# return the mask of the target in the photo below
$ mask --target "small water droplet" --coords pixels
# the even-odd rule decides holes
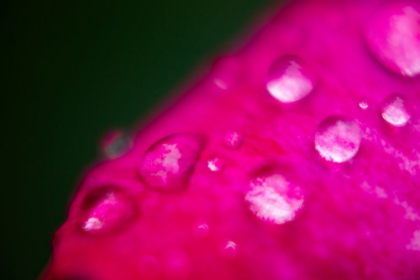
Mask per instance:
[[[139,270],[141,277],[141,279],[145,279],[150,280],[159,278],[161,272],[161,268],[159,263],[156,258],[153,257],[148,255],[146,255],[141,257],[139,264]]]
[[[353,121],[343,117],[334,116],[326,119],[318,126],[315,138],[315,148],[323,158],[329,161],[340,163],[347,161],[354,157],[359,149],[361,141],[361,131],[358,125]]]
[[[225,136],[224,140],[225,146],[231,149],[237,149],[242,145],[244,136],[243,135],[243,134],[237,131],[230,131],[226,133]]]
[[[215,157],[211,159],[207,162],[208,169],[214,172],[219,172],[223,169],[224,165],[222,160],[220,158],[216,157]]]
[[[124,131],[120,130],[112,130],[106,134],[102,139],[101,144],[101,150],[105,157],[112,159],[119,157],[129,150],[132,146],[132,142],[129,136]]]
[[[298,210],[302,208],[304,200],[304,197],[299,186],[288,181],[281,175],[277,172],[269,172],[269,173],[258,176],[250,182],[250,190],[246,193],[245,200],[249,205],[251,211],[260,219],[276,224],[282,224],[294,219]]]
[[[405,126],[411,117],[411,114],[409,113],[404,100],[402,96],[396,95],[392,95],[385,100],[382,110],[382,116],[385,121],[394,126],[399,127]]]
[[[283,103],[290,103],[298,101],[308,95],[314,88],[315,81],[311,73],[303,65],[303,64],[299,58],[295,56],[283,56],[272,63],[268,72],[267,78],[267,89],[272,96]]]
[[[212,66],[210,77],[211,77],[211,80],[218,89],[222,91],[226,91],[232,89],[240,82],[242,73],[241,72],[241,67],[238,61],[233,57],[228,56],[224,56],[215,61],[215,62]]]
[[[185,279],[189,277],[191,273],[192,268],[191,261],[188,255],[183,250],[179,249],[174,249],[167,252],[165,256],[165,279]]]
[[[203,223],[196,226],[196,227],[194,231],[194,236],[199,239],[203,239],[207,237],[208,236],[210,231],[209,227],[207,223]]]
[[[231,241],[227,241],[225,245],[224,246],[223,250],[223,254],[225,257],[232,258],[236,256],[237,254],[237,244],[235,242]]]
[[[83,231],[91,234],[109,232],[122,228],[123,225],[133,220],[137,214],[137,211],[134,204],[126,195],[114,188],[110,187],[102,187],[104,188],[99,188],[92,191],[86,196],[82,206],[82,210],[84,213],[81,226]]]
[[[366,28],[366,40],[370,50],[375,57],[388,69],[402,75],[412,77],[420,73],[420,10],[418,4],[414,2],[410,5],[396,1],[390,3],[382,7],[371,19]]]
[[[359,103],[359,107],[364,110],[368,109],[369,106],[367,102],[366,101],[362,101]]]
[[[175,191],[183,189],[188,185],[191,176],[194,170],[195,165],[203,148],[203,139],[198,135],[190,133],[180,133],[165,137],[151,146],[144,155],[140,164],[139,172],[142,179],[148,187],[155,189],[170,191]]]

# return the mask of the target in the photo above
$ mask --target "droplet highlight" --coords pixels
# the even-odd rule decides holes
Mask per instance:
[[[210,79],[214,85],[218,90],[223,92],[231,90],[235,88],[240,82],[242,78],[241,66],[238,60],[231,56],[224,56],[215,61],[215,62],[212,66],[210,77]]]
[[[224,168],[224,164],[222,160],[219,158],[217,157],[211,158],[213,159],[208,160],[207,165],[208,169],[213,172],[220,172]]]
[[[333,116],[335,117],[330,117],[325,120],[318,126],[315,138],[315,149],[319,152],[320,156],[329,161],[340,163],[350,160],[355,156],[359,149],[361,141],[361,131],[357,123],[344,117]]]
[[[194,170],[195,165],[204,146],[203,140],[201,136],[193,133],[181,133],[168,136],[158,141],[149,148],[144,155],[141,161],[139,169],[139,173],[144,183],[149,187],[153,189],[167,191],[176,191],[181,190],[187,187],[191,176]]]
[[[112,187],[104,187],[91,191],[86,197],[82,206],[82,210],[84,213],[81,227],[84,232],[93,234],[102,233],[113,231],[120,229],[126,224],[134,220],[137,214],[137,210],[132,200],[122,192]]]
[[[225,146],[230,149],[234,149],[233,150],[240,148],[241,144],[242,145],[244,138],[243,134],[241,132],[237,131],[230,131],[226,132],[224,139]]]
[[[403,97],[398,95],[394,95],[387,98],[384,102],[382,109],[382,118],[388,123],[394,126],[399,127],[405,126],[410,119],[411,115],[407,107],[406,106],[405,101]]]
[[[257,177],[251,181],[249,191],[246,193],[245,200],[249,205],[250,210],[261,220],[276,224],[283,224],[294,219],[298,211],[302,208],[304,201],[304,197],[299,186],[290,182],[282,175],[276,172],[271,172],[267,174]]]
[[[210,229],[208,224],[207,223],[203,223],[198,225],[197,225],[194,230],[194,236],[199,239],[203,239],[207,237],[209,235]]]
[[[420,73],[420,12],[419,5],[413,1],[409,6],[407,2],[403,3],[396,1],[384,6],[373,16],[366,29],[366,40],[372,54],[388,69],[404,76],[412,77]]]
[[[266,86],[269,93],[280,102],[285,103],[290,103],[295,102],[303,98],[313,91],[315,82],[314,78],[310,71],[304,66],[302,61],[297,56],[283,56],[275,61],[270,67],[268,73]]]
[[[232,258],[236,256],[237,254],[237,249],[238,251],[237,245],[236,243],[230,240],[231,241],[227,241],[223,248],[223,255],[228,258]]]
[[[359,107],[364,110],[368,109],[369,106],[367,102],[366,101],[363,101],[359,102]]]
[[[119,130],[112,130],[103,137],[101,141],[101,150],[103,155],[107,158],[112,159],[117,158],[121,156],[127,152],[132,146],[132,141],[126,132]]]

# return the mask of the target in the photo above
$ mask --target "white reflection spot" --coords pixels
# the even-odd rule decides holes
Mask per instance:
[[[316,149],[322,157],[329,161],[340,163],[347,161],[354,157],[359,149],[361,140],[361,133],[359,127],[355,122],[337,118],[330,118],[321,123],[315,136],[315,147]]]
[[[259,178],[251,183],[251,190],[246,195],[245,199],[250,205],[250,210],[258,217],[264,220],[278,224],[282,224],[291,220],[294,219],[296,212],[303,206],[303,197],[300,193],[298,188],[291,186],[280,174],[275,174],[268,177]]]
[[[392,125],[399,127],[403,126],[408,122],[411,117],[411,116],[406,109],[404,104],[404,100],[397,96],[390,99],[387,103],[383,108],[382,115],[383,119]]]

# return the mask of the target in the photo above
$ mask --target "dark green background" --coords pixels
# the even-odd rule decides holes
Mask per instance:
[[[3,75],[2,90],[2,157],[1,214],[1,260],[0,279],[36,279],[49,257],[52,234],[64,219],[69,196],[81,172],[96,156],[96,146],[99,135],[110,127],[117,126],[128,127],[148,112],[170,89],[175,87],[203,58],[219,50],[227,40],[240,31],[272,0],[215,0],[111,1],[3,1],[0,6],[3,34],[1,40]]]

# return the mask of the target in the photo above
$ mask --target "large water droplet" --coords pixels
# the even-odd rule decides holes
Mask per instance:
[[[347,161],[354,157],[359,150],[361,139],[361,131],[359,127],[355,122],[343,117],[334,116],[326,119],[318,126],[315,138],[315,148],[323,158],[329,161],[340,163]]]
[[[250,188],[245,197],[245,201],[249,204],[250,210],[259,218],[265,221],[277,224],[282,224],[294,219],[297,212],[303,206],[304,198],[299,186],[290,182],[277,172],[271,172],[267,174],[258,176],[250,182]]]
[[[124,131],[118,130],[112,130],[103,137],[101,141],[101,149],[104,156],[111,159],[116,158],[122,155],[131,148],[132,142],[130,138]]]
[[[143,157],[139,168],[139,172],[142,179],[148,187],[155,189],[170,191],[174,191],[184,189],[188,184],[198,158],[203,147],[203,139],[198,135],[190,133],[181,133],[168,136],[158,141],[149,148]]]
[[[82,206],[82,210],[84,213],[81,226],[83,231],[90,233],[102,233],[117,230],[122,228],[122,226],[133,220],[137,214],[137,210],[133,201],[122,192],[112,187],[102,187],[104,188],[99,188],[92,191],[86,196]]]
[[[403,75],[411,77],[417,75],[420,71],[420,10],[417,3],[412,2],[412,6],[396,1],[383,7],[373,16],[366,29],[366,40],[370,49],[373,54],[384,66],[390,70]]]
[[[385,121],[394,126],[400,127],[405,125],[410,120],[411,116],[405,104],[403,97],[398,95],[392,95],[385,100],[382,110],[382,116]]]
[[[243,135],[241,132],[235,131],[229,131],[227,132],[226,132],[224,140],[225,146],[231,149],[237,149],[242,145],[244,136]]]
[[[272,96],[283,103],[288,103],[295,102],[303,98],[313,90],[315,81],[311,73],[303,65],[299,58],[295,56],[283,56],[275,61],[269,68],[267,80],[267,89]]]

